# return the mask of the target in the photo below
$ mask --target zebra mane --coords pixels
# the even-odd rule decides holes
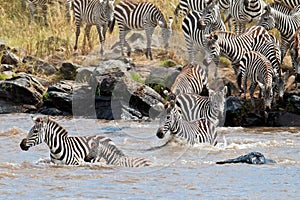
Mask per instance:
[[[60,128],[60,129],[64,134],[65,135],[67,136],[68,135],[68,131],[57,122],[52,119],[49,117],[47,117],[47,122],[45,123],[50,124],[55,124],[53,125]]]

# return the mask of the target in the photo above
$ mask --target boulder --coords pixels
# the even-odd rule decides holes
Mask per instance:
[[[66,62],[64,63],[62,63],[62,65],[60,69],[59,70],[61,75],[63,79],[70,80],[75,80],[77,73],[77,69],[81,67],[72,63]]]
[[[3,101],[17,105],[30,105],[26,107],[32,107],[29,109],[36,109],[41,105],[43,97],[43,95],[46,89],[41,85],[37,79],[30,75],[22,73],[15,75],[13,78],[2,81],[0,81],[0,99]]]
[[[14,54],[8,51],[4,51],[1,59],[1,64],[15,65],[15,66],[20,62],[20,58]]]
[[[31,73],[36,74],[43,74],[48,76],[51,75],[55,74],[57,71],[57,70],[54,66],[49,63],[43,61],[39,59],[35,58],[31,56],[27,56],[25,57],[24,57],[22,62],[27,64],[32,65],[33,69],[31,72]]]

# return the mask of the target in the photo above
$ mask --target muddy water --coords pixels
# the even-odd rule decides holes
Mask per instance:
[[[138,157],[147,157],[153,161],[153,165],[147,168],[131,169],[107,166],[94,165],[72,166],[59,166],[49,163],[49,148],[44,144],[32,148],[27,152],[21,151],[19,144],[33,124],[29,115],[23,114],[11,114],[7,115],[0,115],[0,199],[94,199],[98,198],[113,199],[209,199],[300,199],[300,128],[219,128],[218,146],[214,147],[204,145],[194,148],[190,148],[185,145],[173,143],[159,149],[149,151],[147,149],[165,144],[166,139],[160,140],[154,136],[159,122],[140,122],[106,121],[64,118],[54,118],[68,130],[70,135],[90,135],[99,134],[111,137],[118,147],[128,155]],[[276,161],[278,163],[258,166],[245,164],[225,165],[219,165],[213,164],[217,161],[236,157],[252,151],[259,151],[267,157]]]

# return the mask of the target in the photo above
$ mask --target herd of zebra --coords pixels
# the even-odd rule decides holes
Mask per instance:
[[[225,56],[231,61],[236,77],[236,81],[241,93],[243,92],[246,99],[247,81],[248,77],[251,82],[250,90],[251,104],[255,107],[254,90],[258,84],[264,103],[264,110],[266,118],[274,100],[274,96],[283,97],[285,87],[286,77],[281,67],[283,59],[289,49],[295,75],[299,78],[300,48],[300,0],[277,0],[269,5],[262,0],[180,0],[174,11],[176,17],[184,16],[182,23],[182,30],[186,41],[189,64],[185,65],[168,93],[168,100],[160,117],[160,125],[156,134],[158,138],[163,138],[168,132],[192,145],[203,143],[209,143],[216,146],[217,140],[216,127],[220,125],[224,110],[225,98],[227,87],[221,88],[217,91],[211,90],[208,81],[208,72],[207,68],[212,61],[218,66],[221,56]],[[115,5],[113,0],[66,0],[68,6],[73,4],[76,28],[76,41],[74,49],[77,49],[77,45],[81,22],[87,22],[85,33],[89,41],[89,33],[92,25],[96,25],[101,45],[100,54],[104,54],[104,42],[107,29],[112,31],[116,20],[120,31],[119,36],[123,56],[126,48],[127,56],[130,56],[131,49],[125,38],[130,30],[145,30],[147,41],[146,57],[153,59],[151,48],[151,39],[155,28],[158,24],[162,29],[162,37],[164,41],[164,47],[168,48],[168,43],[172,33],[172,17],[167,21],[158,7],[148,2],[140,2],[122,1]],[[40,117],[35,120],[35,125],[20,145],[23,150],[27,150],[31,147],[45,141],[50,148],[52,161],[59,161],[65,164],[79,164],[82,160],[88,162],[96,162],[104,159],[109,164],[131,167],[146,166],[150,164],[149,160],[141,158],[129,158],[116,148],[110,139],[98,136],[92,137],[67,137],[67,131],[48,117]],[[203,48],[207,50],[203,63],[197,63],[195,59],[196,53]],[[280,32],[280,41],[267,31],[275,28]],[[40,3],[46,6],[46,0],[27,0],[32,4]],[[231,18],[234,23],[234,32],[226,30],[225,21],[231,29]],[[209,96],[201,96],[205,87],[209,92]],[[214,77],[218,77],[218,67],[216,68]],[[246,24],[252,24],[250,28],[246,28]],[[224,21],[222,13],[227,17]],[[32,17],[34,12],[30,12]],[[207,66],[204,70],[202,66]]]

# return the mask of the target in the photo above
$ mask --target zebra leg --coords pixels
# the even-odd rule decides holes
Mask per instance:
[[[92,45],[90,39],[90,32],[92,25],[88,24],[87,26],[86,24],[85,30],[84,41],[83,45],[85,48],[86,42],[86,38],[88,40],[88,44],[90,49],[92,49]]]
[[[44,21],[45,26],[48,26],[47,15],[47,1],[43,6],[42,4],[42,8]]]
[[[251,103],[253,108],[255,108],[255,107],[254,92],[257,85],[257,83],[252,82],[249,90],[250,90]]]
[[[131,49],[127,41],[126,40],[126,36],[129,32],[129,30],[125,30],[124,28],[120,28],[119,37],[119,38],[121,45],[121,53],[123,57],[124,55],[124,45],[126,45],[127,49],[127,56],[130,57],[131,51]]]
[[[150,58],[150,60],[153,60],[151,49],[152,35],[154,31],[154,30],[153,28],[149,28],[145,30],[146,32],[147,43],[146,56],[147,59]]]
[[[22,10],[25,10],[26,9],[26,5],[25,0],[22,0]]]
[[[29,2],[28,9],[29,7],[30,16],[29,20],[29,24],[31,24],[31,23],[34,19],[34,15],[36,11],[36,4],[35,4],[31,2]]]
[[[81,21],[80,18],[76,19],[75,25],[76,23],[76,36],[74,50],[76,51],[77,50],[78,40],[80,33],[80,27]]]
[[[102,25],[101,27],[101,24],[97,24],[96,27],[97,25],[97,30],[99,35],[100,47],[100,54],[102,58],[104,55],[104,49],[105,35],[103,35],[103,33],[101,29]]]

